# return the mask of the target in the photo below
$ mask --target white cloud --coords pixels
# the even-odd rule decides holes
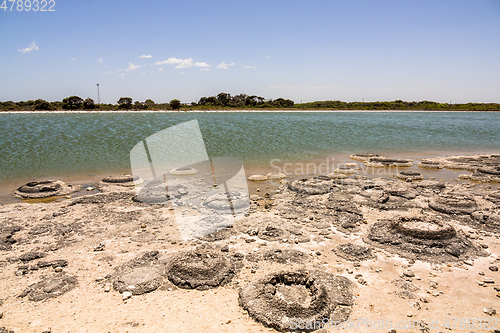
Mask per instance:
[[[154,74],[154,71],[151,71],[150,74]]]
[[[194,66],[199,67],[210,67],[210,65],[209,65],[205,62],[195,62]]]
[[[184,68],[188,68],[193,66],[193,59],[191,58],[187,58],[189,59],[184,59],[174,68],[179,68],[177,69]]]
[[[256,66],[243,66],[244,69],[256,69]]]
[[[203,68],[202,67],[201,71],[210,71],[210,68],[205,68],[207,67]]]
[[[152,58],[152,56],[150,55],[142,55],[138,58],[143,58],[141,59],[146,58]]]
[[[157,71],[162,72],[163,71],[163,67],[162,67]]]
[[[26,53],[30,52],[34,50],[38,50],[39,48],[36,44],[36,43],[34,40],[30,45],[29,47],[21,49],[21,50],[18,51],[22,53]]]
[[[217,69],[224,69],[224,70],[228,69],[229,66],[233,66],[235,65],[234,61],[233,63],[225,63],[225,61],[223,61],[223,62],[218,65],[217,64]]]
[[[157,65],[170,64],[176,64],[178,65],[174,67],[178,69],[193,67],[193,66],[198,67],[202,67],[206,68],[211,66],[206,63],[207,62],[193,62],[192,58],[183,59],[179,58],[172,58],[172,57],[165,60],[156,62],[155,64]]]
[[[73,61],[76,61],[78,59],[76,58],[72,58]]]
[[[137,65],[132,64],[134,63],[129,63],[129,67],[125,70],[127,72],[135,70],[139,68],[143,67],[145,66]]]
[[[103,63],[103,58],[99,58],[98,62],[101,64]]]
[[[155,63],[156,65],[169,64],[177,64],[182,63],[183,59],[175,58],[168,58],[167,60],[159,61]]]

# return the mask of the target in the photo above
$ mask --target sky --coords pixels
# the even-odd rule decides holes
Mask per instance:
[[[41,99],[55,101],[74,95],[93,98],[97,102],[97,83],[102,103],[116,103],[119,98],[126,96],[141,101],[167,102],[175,98],[187,103],[220,93],[257,95],[270,99],[281,97],[291,99],[297,103],[321,100],[363,101],[428,100],[446,103],[489,102],[500,103],[500,0],[312,0],[308,1],[282,0],[224,1],[214,0],[161,1],[49,0],[44,11],[34,11],[35,1],[24,1],[23,11],[17,11],[17,1],[0,0],[0,101],[13,101]]]

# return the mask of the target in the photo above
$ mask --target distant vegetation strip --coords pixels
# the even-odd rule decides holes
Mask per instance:
[[[400,100],[376,102],[344,102],[339,100],[333,101],[324,101],[296,104],[291,99],[278,98],[273,100],[254,95],[241,94],[233,96],[227,93],[219,93],[218,95],[200,98],[198,102],[183,104],[179,99],[174,99],[167,103],[155,103],[151,98],[143,102],[135,101],[130,97],[122,97],[114,104],[96,104],[94,100],[90,98],[84,99],[78,96],[71,96],[59,101],[51,102],[41,99],[15,102],[11,101],[0,102],[0,111],[24,111],[77,110],[184,110],[238,110],[243,109],[254,110],[263,109],[270,110],[365,110],[420,110],[443,111],[500,111],[500,103],[471,103],[461,104],[441,103],[430,101],[409,102]]]

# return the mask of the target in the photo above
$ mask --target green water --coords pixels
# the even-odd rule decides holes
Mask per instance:
[[[0,114],[0,181],[28,179],[56,175],[87,174],[109,172],[130,168],[129,151],[141,140],[165,128],[193,119],[198,120],[209,156],[226,156],[235,157],[250,163],[269,163],[271,159],[292,160],[302,160],[318,158],[325,154],[346,154],[366,152],[373,152],[386,154],[413,151],[445,151],[500,152],[500,113],[472,112],[315,112],[288,113],[232,112],[209,113],[129,113],[40,114]]]

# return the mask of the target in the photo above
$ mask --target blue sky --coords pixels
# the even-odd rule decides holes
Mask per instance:
[[[500,0],[410,0],[248,1],[88,1],[55,0],[55,12],[11,11],[7,0],[7,11],[0,10],[0,101],[44,98],[52,102],[73,95],[97,99],[96,83],[100,84],[101,102],[114,103],[124,95],[140,101],[150,98],[157,102],[167,102],[174,98],[189,102],[221,92],[254,94],[269,98],[290,98],[296,102],[320,100],[366,101],[387,100],[432,100],[442,102],[500,102]]]

